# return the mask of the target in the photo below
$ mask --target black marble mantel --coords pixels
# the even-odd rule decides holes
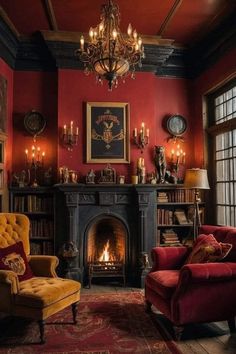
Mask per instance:
[[[62,249],[66,243],[72,242],[77,246],[78,252],[75,257],[65,259],[61,257],[62,260],[60,270],[64,275],[80,281],[84,284],[87,282],[86,271],[87,266],[85,256],[87,237],[87,230],[93,221],[103,216],[113,216],[121,221],[124,225],[127,231],[128,238],[127,243],[126,266],[126,277],[129,284],[143,287],[145,275],[149,268],[150,252],[156,241],[156,187],[152,185],[107,184],[96,184],[92,185],[80,184],[61,184],[55,186],[56,192],[56,234],[56,254],[60,255]]]

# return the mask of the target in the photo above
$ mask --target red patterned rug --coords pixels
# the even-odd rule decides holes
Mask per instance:
[[[94,354],[137,353],[144,354],[148,353],[167,354],[182,354],[168,335],[153,317],[145,313],[144,306],[144,299],[142,293],[138,292],[108,293],[87,295],[82,294],[79,309],[77,326],[72,324],[72,318],[71,309],[68,308],[48,319],[45,330],[47,343],[43,345],[38,344],[39,336],[37,323],[21,318],[14,319],[9,317],[3,318],[0,322],[0,353],[9,354],[15,353],[20,354],[45,353],[49,354],[53,353],[68,354],[74,353],[83,354]]]

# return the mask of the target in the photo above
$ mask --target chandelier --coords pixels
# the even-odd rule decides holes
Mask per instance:
[[[87,76],[92,72],[94,72],[99,83],[103,83],[104,79],[108,81],[109,90],[118,86],[118,79],[122,79],[124,83],[126,77],[130,75],[135,79],[135,73],[134,75],[136,65],[142,66],[141,60],[144,56],[144,48],[142,44],[142,39],[138,35],[136,29],[133,30],[130,23],[127,30],[127,35],[123,36],[119,28],[120,18],[119,8],[118,5],[109,0],[107,4],[102,5],[100,20],[102,21],[94,28],[91,27],[89,31],[89,39],[87,43],[82,35],[80,41],[80,49],[77,49],[75,53],[84,64],[84,71]]]

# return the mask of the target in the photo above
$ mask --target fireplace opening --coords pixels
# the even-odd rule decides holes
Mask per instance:
[[[89,287],[90,287],[93,278],[108,278],[114,280],[118,278],[122,280],[125,286],[126,247],[127,241],[127,231],[123,223],[115,217],[110,216],[106,216],[94,221],[90,227],[87,234],[87,260],[86,258]]]

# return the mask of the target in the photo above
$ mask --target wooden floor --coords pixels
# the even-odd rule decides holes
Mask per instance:
[[[216,322],[218,323],[191,325],[186,326],[181,340],[176,344],[183,354],[236,354],[236,334],[230,335],[227,322]],[[83,288],[81,293],[81,297],[85,294],[90,294],[106,292],[130,292],[137,291],[144,292],[140,289],[127,287],[123,287],[117,284],[102,285],[92,284],[91,289]],[[171,323],[160,313],[153,307],[153,317],[165,330],[168,336],[172,339],[173,333]]]

